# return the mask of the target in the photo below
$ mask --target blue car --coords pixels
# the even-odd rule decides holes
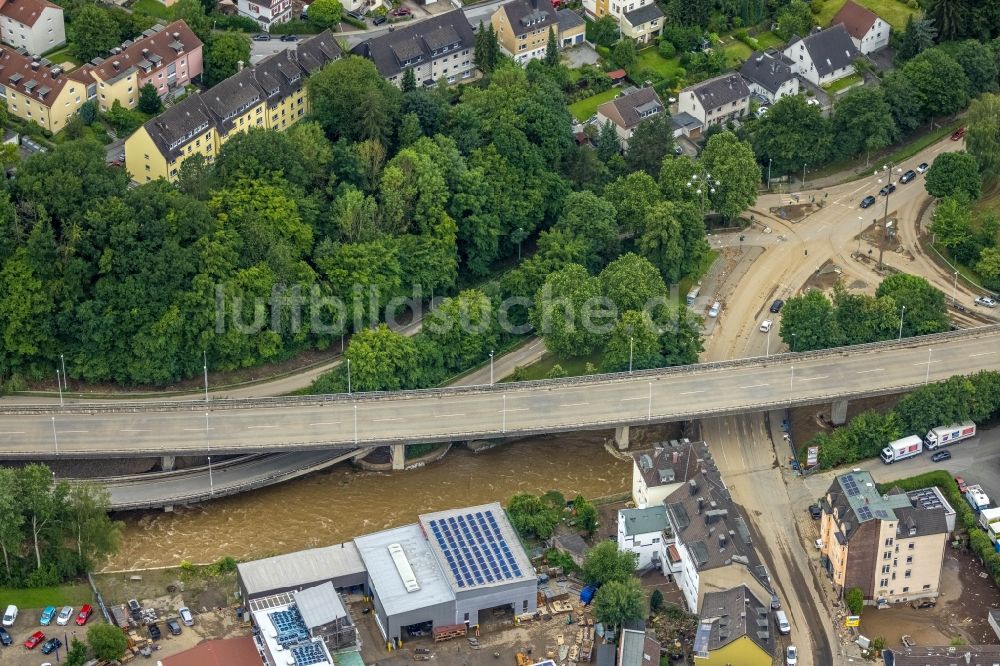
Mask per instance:
[[[53,606],[49,606],[44,609],[40,619],[40,624],[43,626],[49,626],[54,617],[57,609]]]

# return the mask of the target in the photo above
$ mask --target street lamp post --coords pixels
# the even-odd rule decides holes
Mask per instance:
[[[766,354],[766,358],[769,357],[769,353],[770,339],[771,328],[769,326],[767,333]]]
[[[770,190],[770,180],[771,174],[772,158],[769,158],[768,164],[767,177],[767,185],[769,192]]]
[[[490,386],[494,385],[494,352],[495,351],[491,350],[489,355],[490,361]]]
[[[861,253],[861,244],[863,232],[863,224],[864,220],[863,216],[858,216],[859,222],[858,247],[857,253],[859,257]]]
[[[633,366],[633,346],[634,338],[630,336],[630,345],[629,368],[629,374],[633,373],[632,372]]]
[[[503,397],[502,420],[502,433],[506,433],[506,395],[504,392]]]
[[[932,348],[928,348],[928,356],[927,367],[925,377],[925,386],[929,381],[929,376],[930,366],[932,362]]]
[[[807,189],[806,188],[806,169],[807,165],[805,162],[803,165],[802,187],[803,190]]]
[[[55,419],[54,415],[51,419],[52,424],[52,428],[54,440],[55,455],[58,456],[58,440]]]
[[[957,283],[959,275],[959,271],[957,269],[954,274],[954,279],[952,299],[952,306],[956,305],[957,300]]]
[[[63,387],[68,390],[68,386],[67,377],[65,366],[64,354],[61,353],[60,355],[62,370],[62,375]]]
[[[204,383],[204,397],[206,404],[208,401],[208,387],[207,364],[207,351],[203,349],[203,361]]]
[[[901,314],[899,330],[898,340],[901,340],[902,336],[903,326],[903,322],[906,308],[904,304],[901,308]]]
[[[346,360],[347,366],[347,372],[348,390],[349,396],[352,392],[351,383],[351,373],[350,366],[351,362],[349,358]]]
[[[716,188],[720,186],[721,182],[716,179],[707,171],[702,166],[699,173],[692,174],[691,178],[687,183],[687,187],[693,188],[694,193],[701,198],[703,216],[708,209],[709,199],[709,194],[715,194]]]
[[[521,245],[522,245],[524,230],[520,226],[517,230],[518,238],[518,263],[521,259]]]
[[[648,404],[647,417],[647,421],[651,421],[652,394],[652,382],[648,382]]]
[[[57,386],[59,391],[60,407],[64,407],[62,387],[62,382],[59,369],[56,370],[57,376]]]
[[[791,335],[792,337],[791,351],[794,353],[795,349],[795,343],[796,333],[793,332]]]

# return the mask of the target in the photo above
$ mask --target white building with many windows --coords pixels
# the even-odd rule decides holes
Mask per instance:
[[[33,55],[40,55],[66,44],[63,11],[61,7],[45,0],[0,0],[0,41],[15,48],[23,48]]]
[[[642,509],[623,509],[618,511],[618,531],[617,540],[619,550],[631,552],[637,556],[636,568],[641,570],[651,566],[659,566],[662,559],[665,537],[665,533],[669,528],[664,505],[660,504]]]
[[[269,30],[271,25],[289,21],[292,15],[292,0],[237,0],[237,10],[239,14],[254,20],[265,30]]]

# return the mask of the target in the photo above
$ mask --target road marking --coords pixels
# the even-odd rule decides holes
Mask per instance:
[[[86,433],[89,431],[81,430],[75,430],[71,431],[59,431],[59,434],[67,434],[82,433]]]
[[[928,361],[924,361],[912,364],[915,366],[925,365],[943,362],[940,360],[932,360]]]
[[[0,432],[0,435],[16,435],[25,434],[24,432],[20,431],[11,431],[9,432]]]
[[[750,385],[738,387],[741,389],[748,389],[752,388],[765,387],[769,386],[769,384],[765,383],[762,384]]]
[[[118,432],[151,432],[151,430],[145,429],[123,429]]]
[[[381,422],[394,421],[398,421],[402,419],[400,418],[382,418],[378,419],[372,419],[373,422]]]
[[[881,368],[876,368],[878,369],[873,369],[861,371],[857,371],[857,374],[864,374],[869,373],[880,372],[884,370]]]
[[[644,396],[640,397],[626,398],[621,399],[622,402],[627,401],[644,400],[648,400],[648,396]]]
[[[806,377],[804,378],[802,377],[798,378],[799,381],[808,381],[824,379],[828,378],[828,374],[827,376],[810,377]]]
[[[449,414],[435,415],[435,418],[441,418],[460,417],[465,415],[462,413],[456,413],[454,414]]]
[[[589,404],[589,402],[581,402],[579,403],[574,403],[562,404],[559,406],[563,407],[567,407],[584,406]]]
[[[687,395],[698,394],[706,392],[705,390],[698,390],[700,391],[683,392],[678,394],[681,395]]]
[[[508,408],[505,410],[498,410],[498,414],[504,411],[509,412],[523,411],[527,411],[531,408]]]
[[[988,351],[990,352],[985,352],[973,354],[970,355],[970,359],[972,357],[977,357],[987,355],[991,355],[999,353],[996,351]]]
[[[261,429],[276,428],[279,426],[275,425],[256,425],[254,426],[247,426],[248,429]]]
[[[309,426],[314,426],[333,425],[337,425],[343,423],[340,421],[336,421],[338,422],[324,422],[310,423]]]
[[[207,428],[185,428],[182,430],[187,431],[191,431],[200,432],[208,430],[214,430],[214,427],[209,427]]]

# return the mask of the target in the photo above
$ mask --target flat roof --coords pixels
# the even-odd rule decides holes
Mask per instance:
[[[310,639],[307,626],[293,602],[253,611],[254,622],[260,630],[259,637],[264,643],[274,662],[278,664],[291,663],[295,666],[333,666],[333,659],[322,639]],[[275,602],[281,597],[287,595],[276,595]],[[288,662],[289,654],[294,661]]]
[[[364,575],[365,568],[354,542],[346,543],[321,548],[315,548],[239,564],[238,569],[240,578],[248,595],[264,594],[276,590],[295,588],[350,575]]]
[[[428,541],[419,525],[411,524],[355,538],[359,554],[367,570],[374,589],[386,614],[391,616],[455,600],[452,589]],[[408,592],[388,546],[398,544],[402,549],[419,589]]]
[[[665,505],[661,504],[643,509],[619,509],[619,520],[623,525],[625,533],[629,536],[661,532],[669,526],[667,519]]]

